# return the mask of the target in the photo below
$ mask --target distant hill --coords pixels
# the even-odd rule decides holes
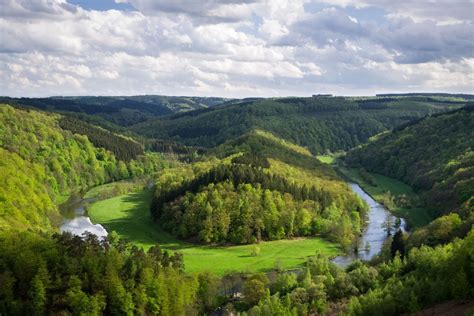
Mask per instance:
[[[462,106],[467,101],[446,102],[414,99],[410,98],[396,98],[392,99],[382,98],[361,99],[336,97],[328,98],[276,98],[244,101],[212,108],[202,109],[149,120],[130,127],[134,132],[150,138],[170,139],[187,145],[213,147],[222,144],[231,139],[239,137],[254,129],[258,129],[270,132],[281,138],[307,148],[314,154],[328,151],[347,150],[367,141],[369,137],[427,115]]]
[[[474,99],[474,95],[472,94],[461,94],[441,93],[390,93],[386,94],[376,94],[377,97],[412,97],[417,96],[430,97],[434,97],[434,98],[438,97],[453,98],[460,98],[468,100],[472,100]]]
[[[0,103],[5,103],[18,106],[25,106],[49,111],[60,112],[70,112],[78,114],[84,114],[97,117],[114,124],[121,126],[128,126],[145,121],[149,118],[211,107],[224,103],[227,99],[212,97],[192,97],[144,95],[142,96],[109,96],[99,97],[89,96],[67,97],[31,98],[12,98],[4,97],[0,98]]]

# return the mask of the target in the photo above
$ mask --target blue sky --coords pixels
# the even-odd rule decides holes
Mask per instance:
[[[102,11],[114,9],[115,10],[120,10],[125,11],[134,10],[133,6],[132,6],[128,3],[118,3],[113,0],[70,0],[69,3],[77,5],[87,10],[97,10]]]
[[[341,95],[369,95],[386,92],[474,92],[474,65],[473,0],[434,0],[429,2],[414,0],[178,0],[5,0],[0,3],[0,74],[1,78],[0,95],[19,96],[80,95],[125,95],[148,94],[223,96],[228,97],[307,95],[318,93],[331,93]]]

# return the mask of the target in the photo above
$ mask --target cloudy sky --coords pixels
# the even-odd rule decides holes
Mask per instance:
[[[308,95],[315,93],[332,93],[342,95],[370,95],[383,92],[474,92],[474,1],[467,0],[228,0],[0,0],[0,95],[19,96],[84,95],[126,95],[149,94],[220,96],[226,97]]]

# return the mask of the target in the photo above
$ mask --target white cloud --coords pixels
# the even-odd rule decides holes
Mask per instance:
[[[209,95],[239,97],[256,96],[309,95],[316,92],[351,94],[371,94],[382,91],[434,90],[472,92],[474,84],[472,13],[465,13],[465,3],[450,8],[443,2],[423,11],[416,1],[389,2],[384,0],[356,2],[351,0],[331,1],[329,5],[306,0],[239,1],[235,0],[175,1],[127,0],[137,11],[102,11],[86,10],[62,0],[2,0],[0,4],[0,95],[27,96],[62,95],[126,95],[130,94]],[[357,17],[357,9],[347,10],[355,6],[367,8],[375,6],[385,9],[383,20]],[[310,5],[322,5],[316,10],[309,10]]]

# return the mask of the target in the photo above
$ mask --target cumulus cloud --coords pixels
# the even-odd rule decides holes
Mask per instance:
[[[60,0],[2,0],[0,4],[0,94],[16,96],[73,95],[126,95],[133,94],[208,95],[238,97],[260,96],[309,95],[316,92],[327,92],[343,94],[369,94],[392,91],[434,91],[473,92],[474,54],[472,16],[465,2],[450,7],[443,1],[436,1],[424,11],[418,1],[355,1],[349,0],[327,1],[293,0],[220,0],[190,1],[115,0],[132,6],[135,10],[92,10]],[[375,16],[361,14],[371,8],[383,9],[382,13]]]

